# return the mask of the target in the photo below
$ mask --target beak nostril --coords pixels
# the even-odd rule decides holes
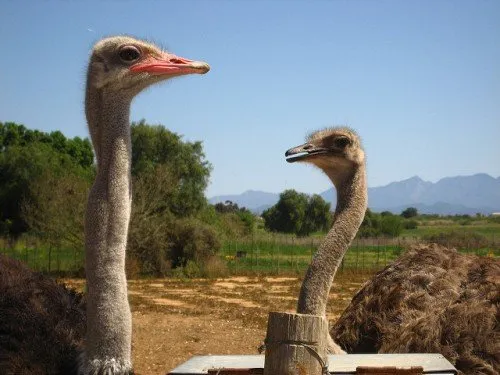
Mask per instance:
[[[312,148],[313,146],[310,144],[307,145],[303,147],[304,150],[308,150]]]
[[[173,63],[181,64],[184,63],[182,60],[174,58],[174,59],[169,60]]]

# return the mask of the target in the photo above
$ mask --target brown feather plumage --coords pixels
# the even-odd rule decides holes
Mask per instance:
[[[0,374],[6,375],[21,374],[31,375],[54,374],[76,374],[76,368],[77,358],[82,349],[86,325],[85,303],[82,295],[47,277],[32,271],[20,262],[0,254]]]
[[[356,295],[331,330],[332,338],[349,353],[427,353],[441,353],[456,366],[462,374],[500,374],[500,259],[461,254],[452,249],[432,244],[415,246],[404,253],[401,257],[374,276]]]

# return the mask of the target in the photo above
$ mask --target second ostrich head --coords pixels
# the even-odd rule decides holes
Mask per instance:
[[[365,155],[361,145],[360,139],[354,131],[345,127],[334,127],[317,131],[308,136],[306,144],[294,147],[286,151],[285,155],[289,163],[298,162],[308,162],[322,169],[329,177],[336,187],[340,187],[347,177],[360,166],[364,165],[365,159]]]

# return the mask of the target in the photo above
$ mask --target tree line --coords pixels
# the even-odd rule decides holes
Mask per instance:
[[[202,265],[218,251],[225,236],[243,236],[253,229],[253,216],[247,212],[234,213],[218,210],[207,202],[204,193],[213,166],[205,159],[201,142],[187,142],[179,135],[159,125],[153,126],[141,121],[131,124],[132,144],[132,164],[133,202],[128,245],[128,263],[139,272],[165,274],[175,267],[186,266],[189,262]],[[40,237],[48,245],[83,250],[84,214],[88,192],[96,174],[92,147],[89,139],[67,138],[59,131],[49,133],[28,129],[23,125],[10,122],[0,123],[0,234],[5,237],[17,238],[28,235]]]
[[[205,264],[217,261],[215,257],[223,241],[252,234],[259,219],[249,210],[230,201],[210,205],[204,194],[213,167],[205,158],[202,142],[185,142],[181,136],[160,125],[152,126],[143,121],[131,123],[133,202],[128,245],[128,266],[138,272],[165,275],[175,268],[188,266],[202,272]],[[96,174],[92,146],[89,140],[77,137],[68,138],[58,131],[48,133],[29,129],[22,125],[11,122],[0,123],[0,235],[13,238],[29,235],[38,237],[49,245],[83,250],[83,224],[87,195]],[[278,202],[261,214],[265,230],[304,236],[329,230],[333,219],[330,204],[317,194],[311,196],[288,189],[281,194]],[[368,210],[360,230],[359,236],[398,236],[402,228],[417,224],[406,219],[418,215],[417,209],[409,208],[399,215],[384,212],[377,214]]]
[[[262,213],[266,229],[275,232],[290,233],[299,236],[307,236],[315,232],[326,232],[331,226],[334,214],[331,210],[330,203],[326,202],[321,196],[317,195],[309,196],[305,194],[296,192],[295,190],[287,190],[281,193],[277,203]],[[392,237],[396,237],[400,235],[403,229],[413,229],[417,228],[418,223],[411,219],[419,215],[417,209],[413,207],[409,207],[397,215],[387,211],[379,213],[374,213],[368,208],[358,233],[358,237],[377,237],[381,236]]]

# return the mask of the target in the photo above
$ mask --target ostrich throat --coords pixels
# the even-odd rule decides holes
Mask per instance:
[[[317,315],[325,315],[329,292],[338,268],[364,217],[367,205],[366,180],[366,172],[364,164],[357,167],[340,181],[333,176],[329,176],[336,186],[337,194],[337,202],[332,227],[316,252],[308,269],[300,292],[297,311],[299,313]]]
[[[86,101],[88,123],[97,161],[97,175],[89,195],[85,224],[86,274],[88,291],[86,353],[87,361],[110,361],[116,364],[116,368],[131,368],[131,317],[128,300],[125,270],[125,255],[131,207],[131,182],[130,178],[131,160],[131,143],[129,119],[129,111],[131,99],[116,93],[107,93],[103,90],[88,89]],[[103,363],[95,363],[97,368]]]

